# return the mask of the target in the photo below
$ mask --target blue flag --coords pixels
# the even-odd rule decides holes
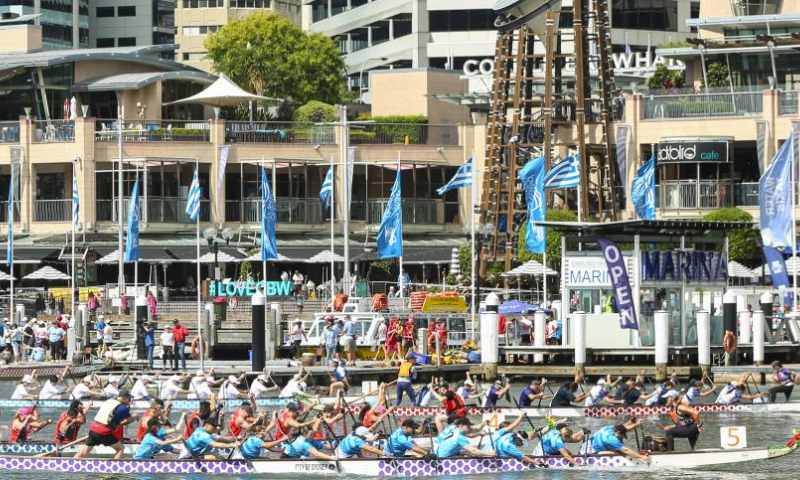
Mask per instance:
[[[773,285],[776,288],[787,287],[790,285],[783,254],[772,247],[764,246],[763,250],[769,269]]]
[[[557,188],[571,188],[578,187],[580,183],[580,166],[579,155],[577,154],[565,159],[552,167],[547,173],[544,180],[544,184],[546,189]]]
[[[463,165],[459,167],[452,179],[448,183],[437,190],[438,195],[442,195],[451,190],[465,187],[469,187],[473,185],[473,159],[469,158]]]
[[[651,157],[648,161],[642,164],[637,171],[632,183],[631,194],[631,201],[635,208],[636,212],[640,219],[647,220],[655,219],[655,157]]]
[[[321,187],[319,195],[321,199],[326,210],[330,207],[331,201],[331,197],[333,194],[333,185],[334,169],[333,165],[331,165],[326,175],[323,183]]]
[[[377,240],[379,258],[383,258],[401,257],[403,253],[402,220],[401,178],[401,170],[398,168],[395,182],[392,188],[391,192],[379,229]]]
[[[544,191],[545,161],[544,157],[540,157],[526,163],[519,173],[519,178],[524,186],[527,209],[526,250],[532,253],[544,253],[546,246],[546,235],[544,226],[535,225],[535,222],[540,222],[545,220],[545,195]]]
[[[276,243],[276,232],[277,214],[275,201],[270,190],[270,184],[266,169],[263,166],[261,170],[262,182],[262,187],[261,191],[262,195],[261,230],[261,257],[262,261],[278,259]]]
[[[201,201],[201,188],[199,182],[197,167],[194,172],[193,178],[189,189],[185,211],[191,221],[196,221],[200,213]]]
[[[13,263],[13,241],[14,233],[13,235],[14,201],[14,167],[12,166],[12,173],[10,178],[7,209],[8,226],[7,231],[8,236],[7,239],[7,266],[11,267]],[[13,275],[12,271],[11,275]]]
[[[77,225],[79,221],[79,195],[77,183],[77,178],[75,169],[73,166],[73,173],[72,186],[73,184],[72,193],[72,219],[73,225]]]
[[[139,260],[139,224],[140,220],[139,197],[139,179],[137,178],[132,191],[129,208],[128,223],[125,254],[125,261],[131,262]]]
[[[790,247],[794,245],[792,227],[792,215],[793,203],[791,197],[791,169],[793,164],[792,157],[794,133],[794,129],[788,140],[784,142],[759,181],[759,194],[760,226],[763,245],[770,247]]]

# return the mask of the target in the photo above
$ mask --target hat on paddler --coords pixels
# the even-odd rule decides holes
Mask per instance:
[[[614,431],[617,432],[622,433],[623,437],[627,439],[627,429],[624,424],[618,424],[614,426]]]

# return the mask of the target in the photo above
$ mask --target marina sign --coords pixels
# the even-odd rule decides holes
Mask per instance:
[[[728,262],[727,255],[723,252],[673,251],[647,251],[642,253],[642,281],[664,281],[725,282],[728,276],[727,266]],[[610,288],[613,284],[603,257],[597,256],[565,257],[564,279],[566,286],[573,288],[577,287],[590,288]],[[625,253],[625,261],[628,275],[633,278],[633,260],[632,255]]]
[[[251,297],[258,290],[264,290],[264,281],[255,282],[251,281],[215,281],[210,283],[209,288],[209,297]],[[291,292],[292,283],[288,281],[266,281],[266,294],[269,296],[288,296]]]

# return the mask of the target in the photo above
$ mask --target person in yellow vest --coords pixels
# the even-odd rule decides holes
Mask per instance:
[[[126,390],[121,390],[117,399],[109,399],[102,403],[89,430],[86,446],[75,454],[74,458],[83,458],[91,452],[95,446],[101,445],[110,447],[116,451],[114,459],[121,459],[124,452],[122,441],[124,426],[137,420],[139,414],[131,414],[129,407],[131,400],[131,393]]]
[[[406,361],[400,365],[398,373],[398,379],[396,385],[396,397],[395,406],[399,406],[402,400],[403,393],[406,393],[411,400],[412,406],[416,406],[416,398],[412,383],[414,379],[416,379],[417,372],[415,367],[416,361],[412,351],[406,358]]]

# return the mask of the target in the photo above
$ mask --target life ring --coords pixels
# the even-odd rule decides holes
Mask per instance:
[[[728,330],[725,335],[723,341],[723,347],[726,353],[730,354],[734,353],[737,347],[737,339],[734,333]]]
[[[197,348],[200,340],[200,336],[195,337],[191,344],[191,356],[197,361],[200,357]],[[204,342],[204,358],[208,359],[210,358],[208,342]]]

